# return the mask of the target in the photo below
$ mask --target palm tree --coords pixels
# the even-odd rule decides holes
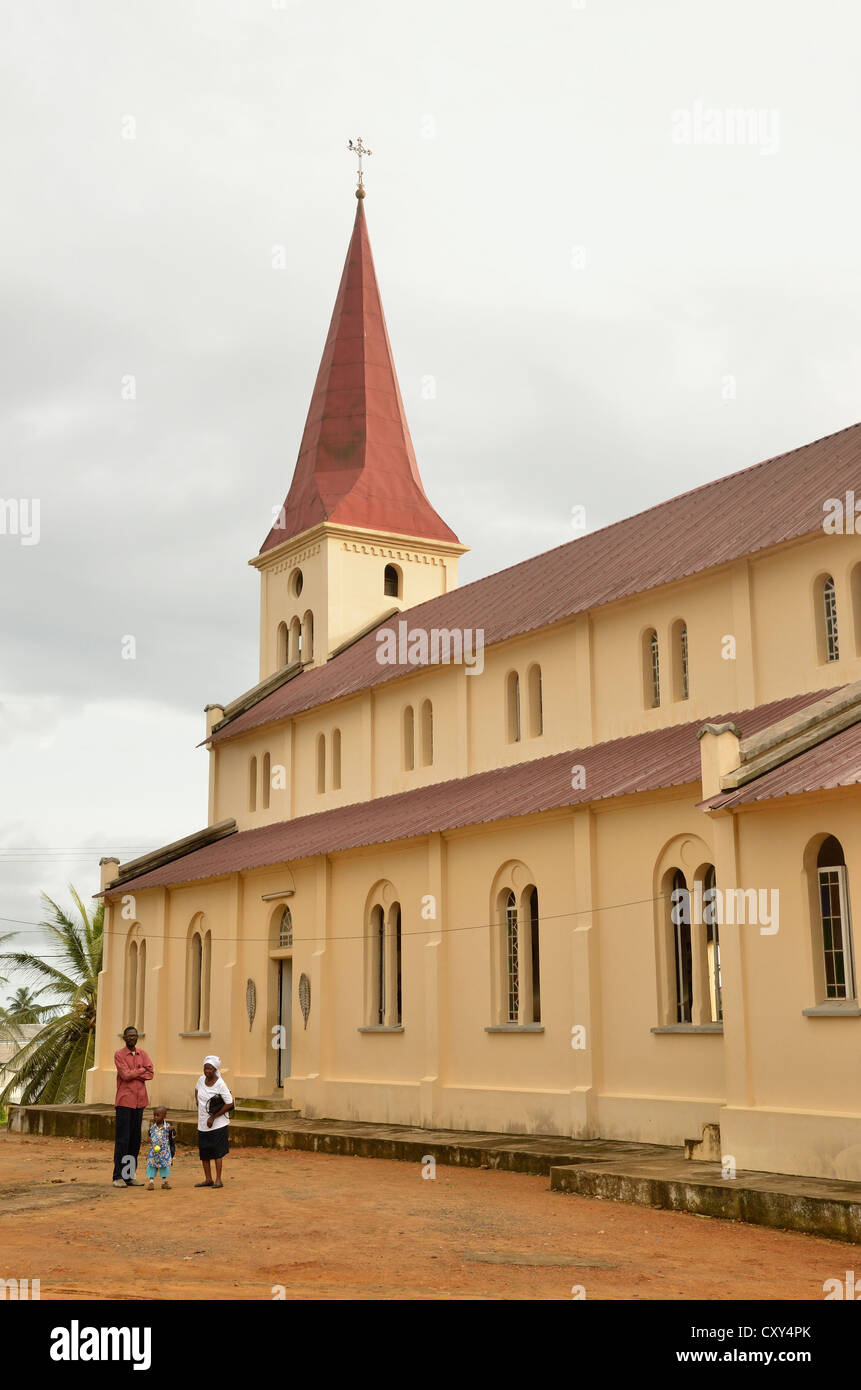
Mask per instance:
[[[6,952],[0,955],[0,965],[9,965],[40,986],[30,998],[35,998],[49,988],[57,998],[55,1016],[47,1017],[37,1035],[23,1043],[7,1065],[10,1078],[0,1093],[0,1105],[8,1102],[14,1089],[21,1089],[21,1103],[71,1103],[84,1101],[86,1070],[93,1065],[98,977],[102,962],[104,905],[100,903],[90,916],[75,887],[68,886],[78,917],[68,914],[46,894],[41,895],[50,915],[41,923],[57,953],[44,959],[30,952]],[[23,1021],[11,1015],[12,1024]]]
[[[57,1006],[40,1002],[40,998],[50,986],[46,985],[35,991],[26,986],[17,988],[12,997],[0,1011],[0,1022],[6,1025],[23,1024],[35,1024],[50,1016],[50,1011]]]

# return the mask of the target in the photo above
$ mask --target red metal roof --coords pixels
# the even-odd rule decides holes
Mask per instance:
[[[403,839],[636,793],[699,782],[700,758],[697,732],[707,720],[701,720],[632,736],[477,774],[236,833],[161,867],[128,880],[113,891],[117,893],[196,880],[342,850]],[[822,692],[812,692],[736,714],[715,716],[718,722],[733,720],[745,737],[821,698]],[[571,788],[573,766],[585,768],[585,788]]]
[[[418,605],[402,614],[413,628],[483,629],[485,646],[528,632],[607,603],[663,585],[821,529],[824,517],[823,504],[828,497],[842,497],[861,482],[861,425],[854,426],[696,489],[495,574]],[[308,669],[225,726],[214,738],[216,742],[404,675],[402,666],[379,664],[373,632],[324,666]]]
[[[745,804],[808,792],[861,784],[861,724],[856,724],[809,749],[736,790],[718,795],[703,803],[704,809],[728,809]]]
[[[282,514],[262,545],[260,554],[324,521],[457,543],[457,537],[433,509],[423,489],[401,397],[381,303],[361,198],[293,477]]]

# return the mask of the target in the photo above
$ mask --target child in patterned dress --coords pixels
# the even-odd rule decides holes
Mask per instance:
[[[175,1130],[167,1121],[165,1107],[155,1107],[153,1111],[154,1122],[149,1129],[149,1146],[146,1169],[147,1189],[154,1190],[154,1179],[157,1173],[161,1174],[161,1186],[163,1190],[170,1189],[171,1160],[175,1145]]]

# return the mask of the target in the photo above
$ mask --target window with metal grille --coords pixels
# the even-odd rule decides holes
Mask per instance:
[[[289,906],[285,906],[282,913],[279,924],[278,945],[281,949],[293,947],[293,932],[292,915]]]
[[[830,835],[823,843],[817,859],[819,902],[824,961],[826,999],[853,999],[856,994],[847,872],[841,843]]]
[[[839,649],[835,584],[832,576],[827,576],[823,585],[823,600],[825,632],[826,660],[830,662],[839,660]]]
[[[518,915],[515,894],[509,891],[506,902],[506,960],[507,982],[507,1021],[515,1023],[519,1022],[520,1006],[520,971],[519,960]]]
[[[648,646],[650,689],[652,707],[658,707],[660,703],[660,669],[659,646],[657,634],[654,630],[650,634]]]

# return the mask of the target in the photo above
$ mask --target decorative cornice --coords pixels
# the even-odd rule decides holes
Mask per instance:
[[[395,546],[389,546],[370,543],[344,540],[341,549],[355,553],[361,553],[409,562],[439,565],[444,563],[443,557],[438,555],[405,550]]]

